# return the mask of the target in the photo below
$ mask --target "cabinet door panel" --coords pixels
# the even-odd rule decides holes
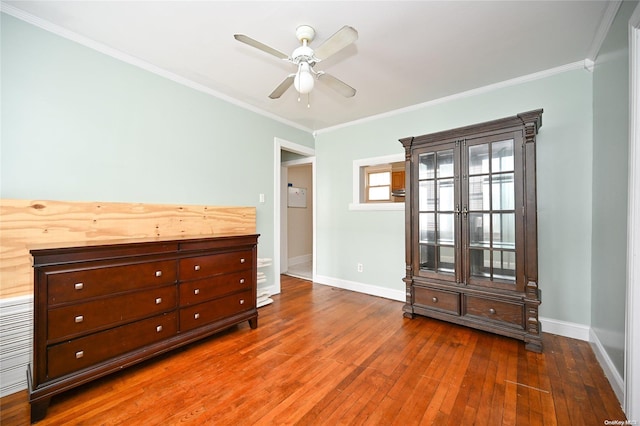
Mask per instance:
[[[463,217],[462,223],[463,261],[463,282],[468,284],[519,291],[524,291],[523,265],[518,263],[515,252],[522,250],[524,237],[522,233],[523,225],[516,222],[524,220],[521,209],[515,207],[523,205],[523,188],[521,172],[522,162],[521,135],[515,131],[467,140],[462,154],[464,179],[462,189]]]
[[[413,262],[415,266],[416,275],[424,277],[436,277],[450,281],[457,281],[459,257],[459,251],[460,225],[458,217],[460,213],[460,193],[456,182],[459,178],[459,147],[453,142],[439,146],[438,149],[430,149],[418,150],[414,155],[414,164],[418,165],[412,176],[419,177],[412,196],[416,198],[418,202],[413,202],[413,215],[418,218],[418,225],[414,230],[414,237],[420,248],[414,252]]]

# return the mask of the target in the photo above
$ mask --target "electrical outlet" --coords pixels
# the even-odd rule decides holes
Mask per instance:
[[[265,201],[265,194],[261,193],[259,195],[259,201],[260,203],[264,203]]]
[[[362,263],[358,263],[357,266],[357,271],[359,272],[363,272],[363,265]]]

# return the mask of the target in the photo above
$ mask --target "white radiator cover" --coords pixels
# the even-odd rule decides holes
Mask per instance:
[[[27,388],[27,378],[26,373],[28,364],[32,361],[33,323],[33,296],[24,296],[4,299],[0,299],[0,398]]]

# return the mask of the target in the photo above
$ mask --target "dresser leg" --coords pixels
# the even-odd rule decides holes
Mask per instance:
[[[31,424],[41,420],[46,416],[47,412],[50,403],[51,397],[48,398],[39,400],[39,401],[31,403]]]
[[[258,321],[257,317],[255,317],[249,320],[249,324],[251,329],[256,329],[258,325]]]

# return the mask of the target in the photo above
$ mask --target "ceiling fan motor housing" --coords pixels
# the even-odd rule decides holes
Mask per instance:
[[[304,42],[302,41],[305,40],[310,43],[315,37],[315,30],[310,26],[306,25],[302,25],[297,27],[296,32],[296,36],[300,42]]]
[[[306,62],[313,66],[317,62],[317,58],[314,57],[314,50],[305,45],[297,48],[293,51],[292,56],[294,63],[298,64],[302,62]]]

